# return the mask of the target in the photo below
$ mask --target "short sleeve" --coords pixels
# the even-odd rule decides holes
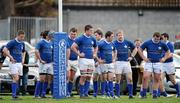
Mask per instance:
[[[6,46],[6,47],[8,50],[12,48],[14,43],[12,39],[11,41],[8,42]]]
[[[35,48],[38,50],[40,50],[41,46],[41,42],[37,43],[37,44]]]
[[[94,48],[97,47],[97,40],[96,42],[95,38],[93,38],[94,45],[93,46]]]
[[[135,46],[131,41],[128,41],[128,43],[130,47],[131,51],[132,50],[136,47]]]
[[[143,51],[146,47],[147,48],[148,41],[147,43],[147,41],[143,43],[140,47]]]
[[[168,52],[167,51],[169,50],[168,46],[164,43],[162,43],[163,45],[164,51]]]
[[[170,41],[168,44],[169,49],[171,53],[174,53],[174,46]]]
[[[74,43],[76,43],[78,45],[82,44],[81,43],[81,37],[77,37],[79,38],[76,38]]]
[[[23,44],[23,48],[22,52],[25,52],[25,43],[23,41],[22,46]]]
[[[70,45],[68,41],[67,44],[67,49],[70,49]]]

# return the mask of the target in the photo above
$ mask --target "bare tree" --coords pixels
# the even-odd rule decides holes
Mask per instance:
[[[7,16],[11,16],[15,14],[15,11],[14,0],[0,0],[0,19],[3,19],[9,17]]]

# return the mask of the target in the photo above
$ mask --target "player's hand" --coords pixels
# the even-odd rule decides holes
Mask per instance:
[[[40,63],[45,64],[46,62],[42,60],[40,60]]]
[[[161,63],[165,62],[165,58],[161,58],[160,61]]]
[[[150,62],[151,61],[147,58],[142,59],[146,62]]]
[[[130,57],[127,57],[129,58],[126,60],[130,61],[134,58]]]
[[[99,64],[104,64],[105,62],[106,61],[100,59],[98,60]]]
[[[17,62],[16,61],[13,57],[10,57],[10,61],[13,63]]]
[[[95,54],[93,54],[93,58],[96,59],[97,57],[97,55]]]
[[[98,67],[99,63],[97,61],[95,64],[95,67]]]
[[[83,52],[79,54],[79,57],[82,58],[86,55],[84,54]]]

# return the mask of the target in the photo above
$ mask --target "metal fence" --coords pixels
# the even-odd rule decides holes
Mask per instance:
[[[30,42],[33,45],[38,41],[40,37],[40,33],[45,30],[53,30],[57,31],[57,18],[48,18],[32,17],[9,17],[9,18],[4,20],[0,20],[0,40],[8,40],[14,38],[16,36],[16,32],[19,30],[24,30],[26,34],[26,41]]]

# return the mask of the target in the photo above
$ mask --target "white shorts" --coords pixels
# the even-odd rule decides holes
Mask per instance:
[[[132,73],[131,66],[129,62],[127,61],[116,61],[115,66],[115,74],[123,74]]]
[[[157,73],[161,73],[162,71],[162,67],[163,67],[162,63],[159,62],[155,63],[151,63],[147,62],[146,64],[145,62],[144,71],[145,71]]]
[[[68,69],[67,70],[69,71],[71,69],[75,71],[77,71],[79,69],[78,64],[78,60],[68,60]]]
[[[174,62],[171,62],[167,63],[163,63],[162,72],[164,72],[168,74],[174,74],[175,72],[175,67],[173,63]]]
[[[22,63],[13,63],[9,62],[10,73],[13,74],[17,74],[22,76],[22,67],[23,69]]]
[[[92,74],[95,68],[95,64],[94,59],[93,59],[79,58],[79,67],[81,74]]]
[[[39,66],[39,74],[49,74],[53,75],[54,74],[53,71],[53,63],[48,63],[44,64],[40,63]]]
[[[110,72],[114,73],[115,71],[115,70],[114,66],[115,68],[114,63],[109,63],[111,64],[100,64],[101,72],[104,73]]]
[[[100,74],[98,75],[102,74],[102,72],[100,66],[101,65],[97,65],[97,66],[94,71],[94,74]]]

